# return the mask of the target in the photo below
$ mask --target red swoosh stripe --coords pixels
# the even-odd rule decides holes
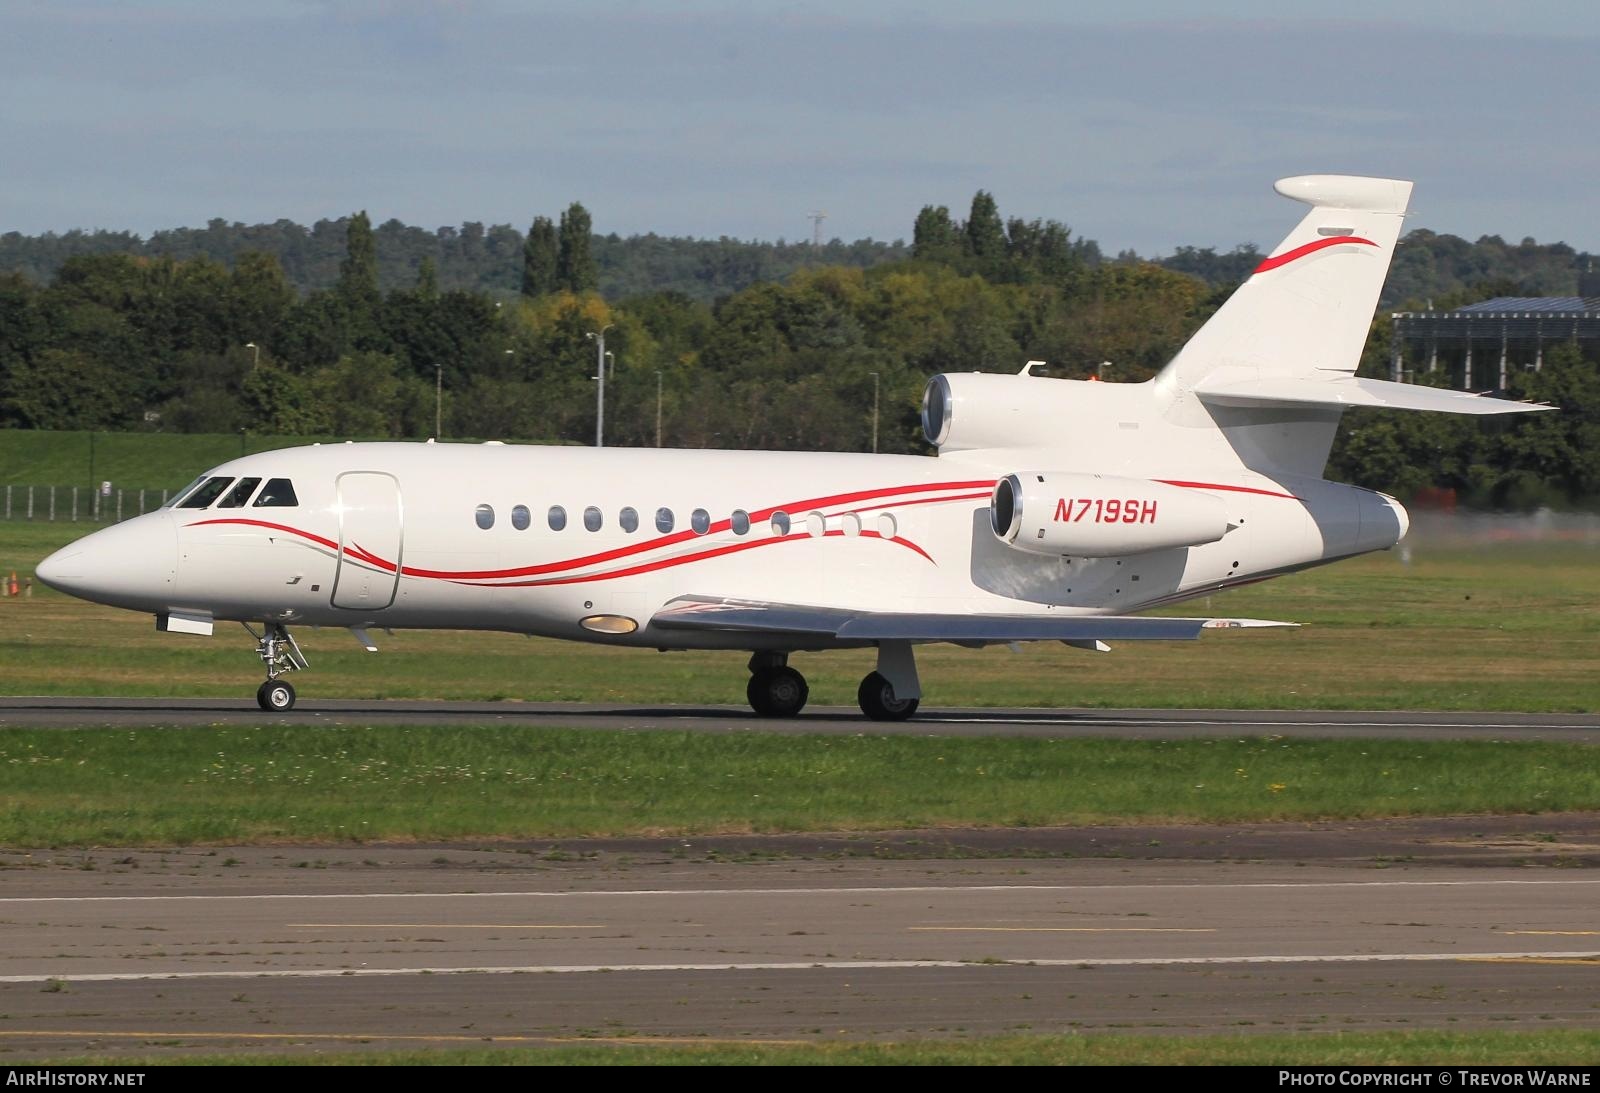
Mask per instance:
[[[583,568],[702,538],[702,534],[686,529],[639,543],[556,562],[499,570],[463,571],[441,571],[404,567],[402,573],[408,576],[430,577],[459,581],[534,576]],[[905,494],[980,487],[986,492],[948,497],[929,498],[921,502],[891,500],[881,505],[857,505],[863,509],[906,506],[912,504],[985,497],[993,487],[993,481],[981,480],[878,489],[811,498],[749,512],[752,524],[769,520],[772,514],[779,511],[811,510],[893,498]],[[731,518],[713,522],[704,535],[712,535],[731,530]]]
[[[567,572],[702,538],[690,528],[642,542],[561,561],[501,570],[447,571],[401,566],[403,576],[448,580],[454,583],[488,587],[516,587],[574,583],[646,572],[771,544],[808,538],[796,535],[765,538],[611,571],[568,578],[506,583],[510,578]],[[752,523],[766,521],[777,511],[835,509],[841,506],[855,506],[845,512],[987,498],[993,486],[992,480],[969,480],[875,489],[814,497],[749,512]],[[340,544],[323,536],[283,524],[247,518],[218,518],[194,522],[187,526],[238,525],[259,527],[296,535],[338,553]],[[342,549],[349,558],[392,573],[396,566],[356,543]],[[977,488],[982,491],[902,500],[906,495]],[[901,536],[889,540],[934,561],[923,548]],[[731,530],[731,518],[712,523],[704,536]],[[863,530],[862,537],[884,538],[876,532]],[[827,538],[843,532],[826,532]]]
[[[1186,488],[1245,493],[1294,500],[1302,500],[1295,495],[1287,493],[1250,487],[1212,483],[1177,480],[1154,480],[1166,484]]]
[[[339,544],[328,538],[290,526],[261,520],[242,518],[219,518],[199,521],[185,526],[192,527],[215,525],[239,525],[259,527],[275,530],[305,538],[334,551],[339,552]]]
[[[810,541],[817,537],[801,535],[781,536],[725,545],[690,554],[640,564],[620,569],[586,574],[552,577],[537,580],[505,581],[489,584],[467,581],[451,582],[471,587],[492,588],[546,587],[616,579],[660,571],[677,566],[779,544]],[[932,557],[916,544],[897,536],[886,541],[911,549],[933,563]],[[884,538],[876,532],[864,530],[858,534],[862,538]],[[824,532],[824,538],[841,537],[845,534],[841,529]]]
[[[787,542],[801,542],[818,537],[792,533],[787,535],[756,538],[743,542],[639,564],[622,569],[537,580],[514,581],[503,579],[470,579],[463,576],[448,578],[454,583],[475,587],[536,587],[581,583],[630,576],[667,569],[679,565]],[[901,536],[887,538],[877,531],[862,529],[859,537],[881,539],[909,549],[936,565],[936,561],[919,545]],[[942,497],[927,498],[896,504],[896,508],[961,500],[988,499],[990,491]],[[537,567],[548,572],[578,567],[556,565]],[[841,530],[824,531],[823,538],[839,537],[846,534]],[[408,567],[404,572],[410,576],[414,572]]]
[[[1308,243],[1277,256],[1270,257],[1262,261],[1254,271],[1253,275],[1269,271],[1281,267],[1298,259],[1330,247],[1351,244],[1365,245],[1376,247],[1376,243],[1366,238],[1351,235],[1321,238]]]

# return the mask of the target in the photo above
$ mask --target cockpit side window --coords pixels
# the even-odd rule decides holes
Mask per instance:
[[[275,478],[269,480],[255,501],[253,507],[298,507],[298,501],[292,482],[285,478]]]
[[[239,479],[237,484],[217,504],[217,508],[237,508],[245,505],[261,481],[260,477],[248,477]]]
[[[235,480],[230,476],[217,476],[210,479],[184,499],[178,507],[189,509],[203,509],[209,507],[227,488]]]

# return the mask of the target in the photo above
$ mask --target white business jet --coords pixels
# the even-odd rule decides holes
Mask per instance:
[[[750,650],[748,702],[761,716],[795,716],[809,692],[790,655],[831,648],[875,648],[877,664],[858,689],[861,709],[874,720],[909,718],[922,696],[913,651],[919,643],[983,644],[1051,640],[1102,651],[1111,640],[1192,639],[1208,626],[1250,625],[1252,620],[1134,617],[1133,613],[1396,544],[1409,520],[1394,498],[1321,478],[1342,411],[1355,406],[1500,415],[1540,406],[1354,376],[1412,188],[1405,180],[1304,175],[1277,182],[1277,191],[1312,210],[1155,379],[1137,385],[1074,381],[1019,374],[938,374],[926,386],[922,421],[938,456],[389,443],[312,446],[247,456],[210,469],[162,510],[96,532],[52,554],[36,570],[46,584],[89,600],[154,614],[158,630],[209,636],[218,620],[243,622],[267,668],[257,699],[264,710],[287,711],[296,699],[285,673],[307,667],[289,626],[345,626],[369,649],[371,628],[498,630],[632,647]]]

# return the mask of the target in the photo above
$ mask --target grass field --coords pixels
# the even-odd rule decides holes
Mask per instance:
[[[0,430],[0,488],[7,484],[86,487],[108,479],[116,486],[133,489],[177,489],[209,467],[247,453],[272,450],[332,438],[288,436],[253,436],[245,434],[190,434],[20,430]]]
[[[279,1054],[87,1057],[49,1064],[130,1066],[175,1064],[218,1065],[559,1065],[1089,1065],[1384,1066],[1407,1065],[1495,1066],[1592,1066],[1600,1061],[1600,1033],[1586,1030],[1549,1030],[1540,1032],[1378,1032],[1165,1036],[1107,1034],[1003,1037],[886,1043],[737,1044],[699,1045],[646,1040],[522,1048],[512,1045],[399,1052],[376,1050],[305,1051]]]
[[[1295,631],[1214,632],[1190,643],[1125,643],[1102,655],[1042,643],[977,651],[931,645],[918,651],[928,707],[968,705],[1589,711],[1600,709],[1600,548],[1582,543],[1507,543],[1487,548],[1414,546],[1408,563],[1398,551],[1368,556],[1194,602],[1179,611],[1286,619],[1306,624]],[[401,632],[377,636],[382,653],[367,654],[342,630],[300,630],[313,669],[294,678],[303,697],[553,700],[643,703],[680,702],[743,706],[746,673],[743,654],[622,650],[493,634]],[[157,634],[149,617],[103,608],[37,587],[30,598],[0,598],[0,694],[252,696],[260,675],[251,640],[238,628],[223,625],[212,639]],[[794,658],[812,685],[812,703],[853,705],[856,685],[871,665],[869,652],[839,652]],[[37,560],[86,529],[64,525],[0,523],[0,576],[29,573]]]
[[[971,827],[1024,827],[1098,823],[1263,821],[1600,809],[1600,766],[1593,746],[1518,742],[1437,742],[1256,738],[1173,741],[808,736],[528,729],[505,727],[238,727],[63,731],[10,729],[0,736],[0,846],[147,845],[606,836]]]
[[[89,488],[109,479],[115,488],[155,490],[179,488],[212,466],[247,454],[313,443],[343,443],[347,436],[142,433],[0,429],[0,490],[7,484]]]

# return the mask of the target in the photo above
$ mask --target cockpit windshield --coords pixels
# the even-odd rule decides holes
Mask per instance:
[[[205,483],[182,500],[177,507],[192,509],[205,509],[220,496],[234,480],[231,476],[219,476],[208,479]]]
[[[238,480],[238,482],[218,504],[217,508],[235,508],[244,506],[262,480],[258,477],[246,477]]]
[[[179,490],[172,494],[162,507],[167,508],[175,507],[183,500],[197,487],[207,480],[208,475],[201,475]]]

